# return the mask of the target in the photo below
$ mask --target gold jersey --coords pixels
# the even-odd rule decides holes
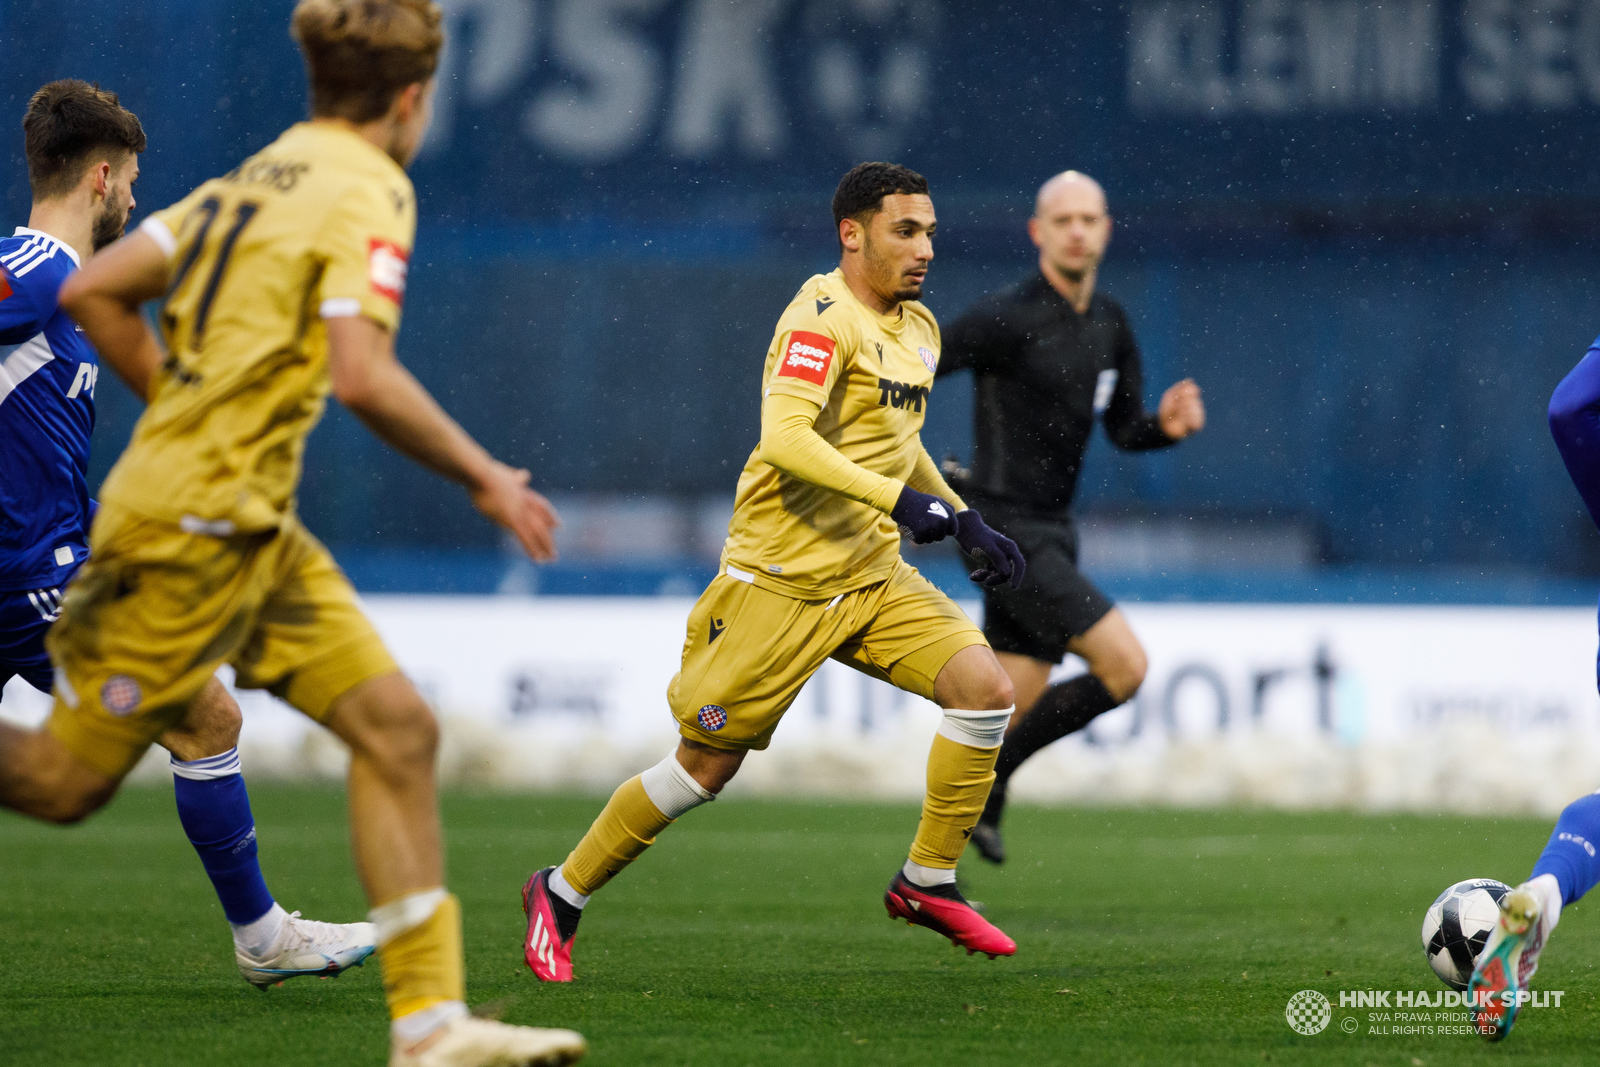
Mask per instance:
[[[900,483],[912,480],[924,451],[919,439],[940,350],[940,332],[933,316],[920,302],[904,301],[897,316],[884,316],[860,303],[837,270],[808,279],[780,318],[765,360],[763,403],[778,395],[799,396],[822,406],[813,429],[845,458],[869,471]],[[900,537],[896,523],[884,512],[894,504],[893,492],[875,507],[794,477],[763,461],[758,446],[742,470],[723,560],[729,574],[796,599],[822,599],[888,579],[899,560]]]
[[[403,169],[383,151],[345,127],[323,121],[297,124],[233,171],[200,186],[180,202],[154,215],[140,227],[161,245],[170,261],[170,284],[158,318],[168,354],[129,445],[103,485],[101,496],[143,515],[215,534],[275,529],[293,509],[305,440],[323,411],[330,385],[325,317],[366,315],[391,331],[397,329],[415,228],[414,190]]]

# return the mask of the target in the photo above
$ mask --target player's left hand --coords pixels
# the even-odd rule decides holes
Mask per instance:
[[[1025,559],[1014,541],[987,526],[978,512],[969,508],[957,513],[957,541],[966,553],[978,559],[984,565],[970,574],[970,580],[987,588],[997,587],[1009,580],[1013,589],[1020,587],[1025,569]]]
[[[1185,379],[1170,387],[1164,394],[1159,405],[1158,413],[1161,429],[1171,439],[1179,441],[1204,428],[1206,416],[1200,388],[1192,379]]]
[[[531,477],[530,472],[495,462],[490,475],[470,493],[473,504],[485,516],[513,534],[529,557],[538,562],[553,562],[557,557],[553,531],[562,524],[552,505],[540,494],[528,487]]]

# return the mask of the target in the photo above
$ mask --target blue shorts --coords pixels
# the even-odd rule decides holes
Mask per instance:
[[[14,676],[20,676],[37,690],[49,694],[53,685],[53,669],[43,643],[46,633],[59,615],[62,595],[61,587],[29,591],[0,591],[0,690]]]

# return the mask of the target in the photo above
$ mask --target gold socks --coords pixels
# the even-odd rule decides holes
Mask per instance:
[[[391,1016],[395,1019],[447,1002],[464,1002],[464,969],[459,899],[441,888],[414,892],[373,909],[370,918],[376,925],[384,985]]]
[[[993,768],[1001,747],[977,747],[952,740],[941,733],[934,736],[928,760],[927,791],[917,832],[909,856],[911,862],[927,867],[943,869],[955,868],[987,799],[994,777]]]
[[[654,841],[657,834],[672,822],[651,799],[638,775],[619,786],[591,827],[560,868],[564,878],[579,894],[590,895],[640,856]]]

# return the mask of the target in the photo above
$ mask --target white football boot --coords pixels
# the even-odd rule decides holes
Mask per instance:
[[[1560,904],[1559,889],[1553,887],[1554,878],[1547,876],[1521,884],[1501,899],[1499,917],[1479,957],[1468,985],[1472,1005],[1471,1014],[1479,1034],[1489,1041],[1499,1041],[1508,1035],[1514,1024],[1523,999],[1519,994],[1526,989],[1538,966],[1538,958],[1559,918]]]
[[[585,1039],[576,1031],[515,1026],[471,1016],[461,1016],[444,1024],[423,1040],[409,1046],[393,1037],[389,1067],[559,1067],[577,1062],[589,1050]]]
[[[375,927],[367,922],[336,924],[304,919],[296,911],[287,916],[277,936],[268,948],[258,955],[236,946],[236,961],[245,980],[260,989],[300,976],[335,977],[348,968],[362,965],[376,950]]]

